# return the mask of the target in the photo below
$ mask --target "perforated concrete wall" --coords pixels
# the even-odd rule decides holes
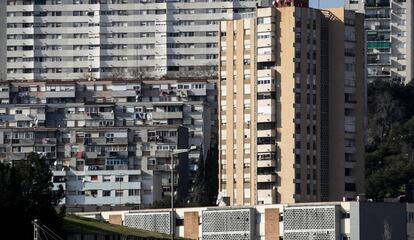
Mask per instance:
[[[214,211],[216,210],[211,210],[203,211],[202,216],[202,234],[203,240],[253,240],[255,235],[254,236],[255,216],[255,210],[250,208],[244,209],[233,209]]]
[[[334,240],[338,239],[340,231],[339,226],[339,206],[331,206],[317,207],[308,206],[306,207],[286,207],[284,211],[284,240]]]
[[[130,227],[145,230],[158,232],[168,234],[170,234],[170,220],[171,212],[152,212],[148,213],[129,213],[125,214],[125,224],[123,225]]]

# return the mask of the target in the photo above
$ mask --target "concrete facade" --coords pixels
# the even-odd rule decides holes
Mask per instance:
[[[2,0],[0,4],[1,23],[6,25],[0,29],[7,31],[7,53],[0,51],[2,59],[7,59],[7,64],[2,66],[6,67],[8,80],[34,80],[57,79],[61,80],[88,79],[106,79],[158,77],[167,75],[178,77],[216,76],[218,60],[217,33],[219,21],[239,17],[241,13],[254,11],[256,4],[262,4],[261,1],[253,0],[245,1],[185,0],[179,1],[153,0],[93,0],[89,1],[79,0],[47,0],[43,1],[27,0]],[[267,4],[271,1],[262,1]],[[2,13],[7,10],[7,15]]]
[[[55,187],[62,185],[67,193],[65,201],[68,206],[117,205],[135,204],[141,208],[147,207],[153,202],[171,193],[170,180],[171,159],[170,152],[174,149],[185,149],[192,145],[198,148],[187,154],[181,154],[177,157],[175,190],[180,197],[185,198],[192,189],[192,183],[201,156],[206,162],[210,146],[216,141],[215,114],[215,94],[214,83],[204,80],[189,81],[164,80],[162,81],[100,81],[58,82],[48,81],[26,82],[0,82],[0,161],[9,162],[25,159],[30,152],[38,152],[53,166]]]
[[[245,14],[242,19],[222,22],[221,27],[219,79],[219,126],[220,191],[222,196],[230,197],[230,205],[246,205],[340,200],[344,198],[355,199],[357,195],[364,194],[364,142],[365,100],[363,21],[363,15],[341,9],[321,10],[296,7],[282,7],[278,8],[258,8],[256,14]]]

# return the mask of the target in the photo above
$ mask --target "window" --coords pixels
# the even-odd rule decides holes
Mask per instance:
[[[272,53],[272,48],[270,47],[259,47],[258,50],[258,55],[267,55]]]
[[[111,181],[111,177],[109,176],[103,176],[103,182],[110,182]]]
[[[140,194],[140,190],[138,189],[129,189],[128,192],[128,196],[139,196]]]
[[[257,24],[271,24],[271,18],[269,17],[262,17],[257,19]]]
[[[116,176],[115,181],[116,182],[123,182],[123,177],[121,176]]]
[[[354,192],[356,191],[356,184],[354,183],[345,183],[345,191]]]
[[[257,34],[257,39],[270,39],[272,37],[270,32],[262,32]]]
[[[349,168],[345,168],[345,176],[350,176],[351,174],[351,169]]]
[[[116,190],[115,192],[115,196],[118,197],[122,197],[123,195],[123,190]]]
[[[300,183],[295,183],[295,192],[296,194],[300,194],[301,192],[301,187]]]
[[[90,195],[93,197],[97,197],[97,190],[90,190]]]

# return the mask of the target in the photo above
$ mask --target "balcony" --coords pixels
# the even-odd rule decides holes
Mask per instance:
[[[34,140],[32,139],[12,139],[12,144],[15,145],[32,145],[34,144]]]
[[[265,175],[258,175],[257,177],[257,181],[260,182],[275,182],[276,180],[276,175],[274,174],[267,174]]]
[[[85,152],[85,159],[96,159],[97,157],[97,152]]]
[[[43,138],[39,139],[36,139],[36,144],[51,145],[56,145],[57,141],[56,142],[56,138]]]
[[[136,94],[138,94],[136,90],[126,90],[122,91],[112,91],[112,97],[134,97],[138,95]]]
[[[376,68],[368,68],[368,77],[377,76],[382,76],[386,77],[391,76],[391,72],[389,67],[378,67]]]
[[[262,54],[258,53],[260,54],[257,56],[257,61],[260,62],[274,62],[276,59],[275,55],[272,51],[271,53],[266,53]]]
[[[158,158],[166,158],[170,157],[170,151],[165,151],[157,150],[155,153],[155,157]]]
[[[268,24],[258,24],[257,27],[257,32],[275,32],[276,30],[276,25],[272,23]]]
[[[367,45],[367,49],[390,49],[391,47],[391,43],[386,41],[382,41],[378,42],[368,42]]]
[[[389,25],[372,25],[374,26],[370,26],[370,30],[381,31],[391,31],[391,26]]]
[[[257,151],[260,152],[274,152],[278,149],[276,149],[276,145],[274,144],[268,144],[266,145],[257,145]]]
[[[162,120],[171,119],[179,119],[183,118],[183,113],[181,112],[153,112],[152,115],[153,119],[164,119]]]
[[[191,96],[206,96],[207,94],[207,89],[205,88],[201,88],[199,89],[192,89],[187,91],[188,95]]]
[[[275,167],[276,165],[276,160],[259,160],[261,161],[257,161],[257,167]]]
[[[74,90],[72,91],[46,91],[45,93],[45,97],[48,98],[74,98],[75,96],[75,92]]]
[[[391,65],[391,60],[387,59],[380,59],[373,57],[375,58],[372,58],[368,57],[367,62],[368,65]]]
[[[390,7],[390,1],[388,0],[384,0],[380,1],[376,0],[372,0],[370,1],[366,1],[365,3],[365,7],[368,8],[379,8]]]
[[[267,38],[265,39],[258,39],[257,42],[257,46],[260,47],[268,47],[275,46],[276,44],[275,40],[274,40],[271,38]]]
[[[169,165],[155,165],[154,168],[154,170],[160,171],[164,171],[168,172],[166,171],[171,171],[171,166]]]
[[[10,91],[1,91],[0,94],[0,99],[8,99],[10,95],[9,92]]]
[[[277,89],[276,88],[275,84],[271,83],[267,84],[258,84],[257,87],[257,92],[273,92]]]
[[[391,17],[391,15],[389,14],[383,13],[379,13],[377,14],[367,14],[366,13],[365,18],[369,20],[371,19],[375,20],[373,19],[390,19]]]
[[[258,192],[258,199],[259,201],[263,201],[264,204],[273,204],[276,200],[276,190],[274,189],[259,189]]]
[[[276,129],[272,130],[258,130],[257,133],[257,137],[275,137],[276,135]]]
[[[275,122],[276,120],[276,114],[259,114],[257,117],[257,121],[258,123]]]
[[[33,119],[33,117],[31,115],[27,114],[16,114],[15,116],[15,120],[18,121],[32,121]]]
[[[92,189],[111,190],[116,189],[141,189],[141,182],[85,182],[84,184],[84,188],[85,190]]]
[[[258,78],[263,77],[270,77],[274,79],[276,74],[276,71],[273,69],[262,69],[257,71]]]

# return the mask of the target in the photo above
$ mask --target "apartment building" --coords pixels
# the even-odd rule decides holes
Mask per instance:
[[[413,20],[413,5],[412,1],[400,0],[384,0],[378,1],[372,0],[360,1],[345,1],[346,9],[354,10],[361,13],[365,13],[366,52],[367,76],[368,83],[378,80],[395,82],[400,83],[409,83],[413,78],[413,32],[412,28]]]
[[[29,153],[34,152],[40,153],[53,165],[55,186],[62,184],[66,190],[66,203],[70,205],[134,204],[145,207],[171,193],[170,182],[171,159],[170,152],[174,149],[185,149],[196,145],[197,150],[178,156],[175,183],[177,195],[184,198],[189,194],[200,156],[206,160],[211,145],[215,140],[215,123],[210,120],[215,114],[215,106],[208,101],[215,100],[214,83],[203,80],[190,81],[182,80],[152,81],[84,81],[76,82],[68,81],[0,82],[0,137],[1,161],[9,162],[26,158]],[[118,179],[119,174],[125,177]]]
[[[253,11],[257,4],[261,4],[259,0],[237,1],[195,0],[187,1],[151,0],[5,0],[0,2],[0,9],[1,24],[5,24],[0,35],[5,37],[1,45],[0,51],[3,69],[7,74],[7,80],[44,80],[48,79],[71,80],[78,79],[133,78],[131,79],[166,76],[189,76],[196,77],[217,76],[218,55],[217,40],[218,25],[220,20],[238,18],[241,13]]]
[[[353,199],[364,192],[364,109],[365,101],[363,27],[363,15],[341,9],[320,10],[293,6],[281,5],[279,8],[258,8],[256,14],[246,14],[245,18],[221,22],[221,29],[219,79],[219,126],[220,192],[223,197],[229,198],[230,205],[247,205],[338,200],[345,198]]]

